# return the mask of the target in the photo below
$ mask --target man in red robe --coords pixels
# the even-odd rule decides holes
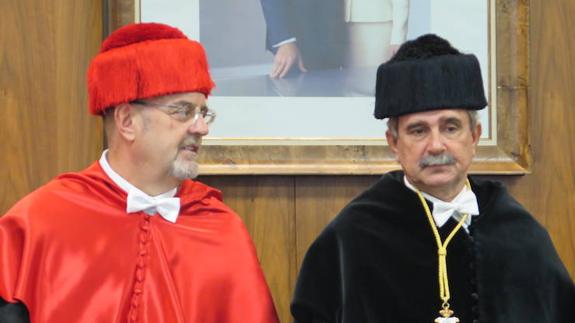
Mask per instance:
[[[87,73],[91,114],[103,116],[109,147],[96,162],[82,172],[63,174],[21,200],[0,219],[0,322],[72,322],[223,323],[227,322],[276,323],[278,319],[250,237],[239,217],[223,203],[219,191],[191,179],[197,175],[196,155],[215,115],[206,105],[206,99],[213,87],[204,50],[200,44],[187,38],[181,31],[163,24],[146,23],[128,25],[114,32],[104,42],[100,52],[93,60]]]

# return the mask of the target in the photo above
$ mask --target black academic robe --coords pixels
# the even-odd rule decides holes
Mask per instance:
[[[29,314],[25,306],[21,303],[7,303],[4,299],[0,298],[0,323],[29,323]]]
[[[439,295],[437,246],[429,223],[417,195],[403,184],[403,172],[393,172],[385,175],[374,185],[356,198],[328,225],[309,249],[301,266],[291,310],[297,323],[320,322],[363,323],[396,322],[431,323],[437,318],[441,303]],[[451,308],[462,323],[575,323],[575,286],[554,248],[546,230],[497,182],[472,180],[471,186],[478,199],[480,215],[473,218],[469,234],[461,229],[448,246],[447,264],[451,296]],[[439,230],[443,240],[456,224],[453,219]]]

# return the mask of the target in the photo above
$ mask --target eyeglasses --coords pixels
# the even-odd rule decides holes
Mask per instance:
[[[136,100],[131,102],[131,104],[135,104],[157,108],[161,111],[167,114],[171,117],[177,120],[182,122],[186,122],[193,119],[193,123],[197,122],[200,116],[201,116],[206,124],[209,125],[214,122],[216,115],[215,111],[209,109],[205,106],[197,106],[193,104],[189,103],[173,104],[174,105],[166,104],[157,104],[140,100]]]

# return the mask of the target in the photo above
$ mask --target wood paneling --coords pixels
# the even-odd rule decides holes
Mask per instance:
[[[255,177],[246,176],[230,177],[214,177],[199,178],[204,183],[222,189],[225,202],[241,216],[255,244],[262,267],[274,299],[275,305],[282,322],[290,321],[289,305],[297,272],[296,264],[295,241],[294,177],[277,176]]]
[[[86,166],[96,158],[102,146],[102,132],[97,119],[88,115],[85,74],[90,58],[97,52],[101,38],[102,22],[100,1],[62,1],[19,0],[15,1],[0,1],[1,22],[0,43],[0,182],[0,214],[4,212],[18,199],[63,171],[77,170]]]
[[[530,84],[531,93],[529,105],[531,145],[534,161],[532,174],[509,182],[512,192],[540,221],[549,231],[559,253],[574,278],[575,276],[575,145],[573,140],[575,132],[575,110],[572,106],[575,102],[575,52],[573,48],[575,23],[572,18],[575,14],[575,2],[567,0],[559,1],[531,1],[530,58],[531,79]]]

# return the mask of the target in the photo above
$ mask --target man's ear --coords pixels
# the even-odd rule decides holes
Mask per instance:
[[[473,143],[472,144],[472,153],[474,157],[475,155],[479,140],[481,136],[482,131],[482,127],[480,122],[477,122],[477,123],[474,129],[471,130],[472,134]]]
[[[387,130],[386,133],[386,138],[389,146],[397,157],[398,152],[397,149],[397,138],[395,138],[392,134],[390,130]]]
[[[135,139],[136,129],[136,124],[134,118],[134,110],[132,106],[128,103],[124,103],[117,106],[116,107],[113,112],[114,122],[117,133],[127,141],[132,141]]]
[[[474,146],[478,146],[477,145],[481,136],[482,130],[482,126],[480,122],[478,121],[476,125],[475,129],[472,129],[473,142]]]

